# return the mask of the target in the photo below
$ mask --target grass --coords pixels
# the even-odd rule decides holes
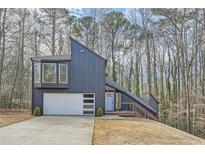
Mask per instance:
[[[6,126],[11,124],[26,120],[30,119],[34,116],[30,115],[0,115],[0,127]]]
[[[205,144],[205,140],[199,138],[181,131],[176,129],[151,120],[146,119],[134,118],[128,118],[124,119],[110,119],[99,119],[95,121],[93,137],[93,144],[100,145],[107,145],[136,144],[146,144],[150,145],[155,144]]]

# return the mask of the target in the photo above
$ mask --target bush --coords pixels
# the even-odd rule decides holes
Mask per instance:
[[[34,112],[33,111],[34,116],[41,116],[41,111],[40,107],[35,107]]]
[[[103,115],[103,108],[101,107],[100,106],[97,110],[96,118],[97,117],[102,117]]]

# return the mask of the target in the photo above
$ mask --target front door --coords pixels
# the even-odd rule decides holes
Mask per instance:
[[[114,111],[114,92],[106,92],[105,95],[105,111],[112,111],[110,112]]]

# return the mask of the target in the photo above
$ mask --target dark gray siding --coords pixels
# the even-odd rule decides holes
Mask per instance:
[[[64,89],[42,88],[41,89],[37,88],[33,88],[32,100],[33,102],[33,110],[36,105],[41,107],[43,112],[43,93],[95,93],[95,106],[96,110],[101,105],[104,109],[105,99],[105,59],[102,58],[91,51],[73,39],[71,37],[71,59],[69,79],[69,88]]]
[[[95,93],[95,98],[96,103],[95,104],[96,110],[101,105],[104,109],[105,95],[105,59],[103,59],[82,45],[75,41],[75,40],[71,39],[71,52],[72,50],[71,57],[71,91],[75,92],[90,93]],[[83,51],[83,52],[80,51],[84,50]]]

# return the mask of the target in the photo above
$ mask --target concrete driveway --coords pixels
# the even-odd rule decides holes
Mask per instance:
[[[60,144],[68,144],[66,145],[76,144],[78,145],[85,144],[87,145],[92,143],[92,134],[94,122],[94,117],[74,116],[76,117],[64,116],[43,116],[41,117],[36,117],[32,119],[14,124],[5,127],[1,127],[0,130],[0,144],[6,145],[9,144],[13,144],[17,145],[22,144],[55,144],[53,145]]]

